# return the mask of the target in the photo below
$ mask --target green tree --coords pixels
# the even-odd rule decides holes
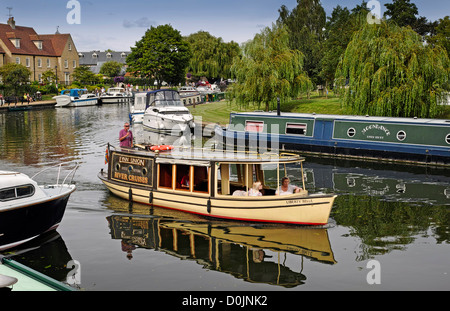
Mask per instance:
[[[415,17],[419,14],[417,6],[409,0],[393,0],[393,3],[389,3],[385,4],[386,10],[383,17],[389,17],[389,21],[390,20],[394,22],[399,26],[404,27],[409,26],[415,31],[422,36],[424,36],[429,33],[432,29],[432,24],[424,17]]]
[[[88,66],[81,65],[76,68],[75,67],[73,74],[72,73],[73,80],[77,82],[82,85],[97,84],[99,81],[95,74],[90,70]]]
[[[319,0],[297,0],[297,6],[291,12],[283,5],[279,10],[279,17],[277,22],[286,25],[289,32],[289,37],[290,48],[294,50],[299,50],[305,55],[304,64],[304,68],[314,84],[321,84],[323,81],[320,76],[320,63],[323,53],[322,47],[323,39],[323,30],[326,24],[326,14],[324,9],[321,5]]]
[[[379,25],[366,23],[362,29],[356,32],[348,46],[338,67],[336,74],[342,88],[349,81],[343,95],[343,104],[356,114],[384,116],[415,117],[435,117],[439,111],[438,103],[449,88],[450,61],[443,48],[439,46],[434,47],[423,44],[421,36],[408,27],[400,27],[388,21],[382,21]]]
[[[55,72],[51,70],[46,70],[42,75],[42,80],[44,83],[44,84],[52,82],[56,82],[56,74]]]
[[[352,37],[354,32],[361,28],[363,24],[367,22],[366,16],[369,11],[363,7],[358,6],[351,11],[338,5],[333,11],[326,24],[324,33],[323,52],[323,56],[320,62],[321,72],[320,74],[326,85],[334,85],[336,68]]]
[[[13,63],[9,63],[0,67],[0,75],[5,86],[6,86],[6,90],[11,90],[13,95],[19,96],[25,86],[29,81],[31,74],[30,70],[29,70],[24,66],[19,64]]]
[[[185,70],[188,65],[191,55],[188,43],[182,37],[178,30],[173,29],[171,25],[161,25],[156,27],[150,27],[140,41],[136,42],[136,46],[131,48],[131,52],[128,56],[126,61],[128,65],[128,71],[134,73],[135,76],[150,78],[155,78],[159,89],[164,81],[170,84],[177,84],[185,81]]]
[[[100,69],[100,73],[108,77],[113,78],[119,75],[121,71],[122,67],[122,64],[118,62],[114,61],[107,61],[102,65]]]
[[[439,19],[439,20],[436,27],[435,28],[435,35],[433,36],[428,36],[427,38],[427,42],[432,45],[434,46],[439,45],[446,49],[447,53],[447,54],[450,58],[450,16],[446,16],[442,19]]]
[[[188,70],[193,76],[200,77],[205,77],[209,80],[214,80],[218,78],[230,78],[231,74],[230,70],[234,57],[239,55],[240,50],[239,46],[236,42],[224,43],[221,38],[217,38],[204,31],[200,31],[190,35],[185,39],[189,43],[192,54],[189,64]]]
[[[312,86],[311,81],[303,70],[303,54],[297,50],[292,50],[289,46],[289,35],[286,28],[281,25],[273,25],[272,28],[267,27],[258,34],[256,34],[253,40],[243,44],[243,54],[242,58],[236,57],[231,70],[237,82],[229,88],[229,97],[234,101],[246,107],[254,105],[260,108],[263,104],[267,112],[271,104],[275,104],[278,96],[283,101],[299,95],[301,91],[308,91]]]

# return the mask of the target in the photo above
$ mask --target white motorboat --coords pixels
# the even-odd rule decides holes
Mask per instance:
[[[136,124],[140,124],[144,121],[143,120],[144,113],[146,109],[146,105],[147,93],[136,93],[134,97],[134,102],[130,107],[130,112],[129,114],[130,122]]]
[[[55,107],[73,107],[90,106],[98,104],[98,97],[94,94],[87,92],[87,89],[70,89],[68,90],[61,90],[61,94],[53,97],[56,101]]]
[[[155,131],[173,134],[179,134],[188,131],[192,132],[195,126],[193,117],[188,108],[185,107],[182,102],[178,92],[173,90],[154,90],[156,91],[151,91],[146,94],[146,109],[142,121],[144,128]]]
[[[189,86],[183,86],[178,89],[180,96],[188,95],[192,95],[200,93],[199,92],[195,87]]]
[[[133,96],[124,89],[124,88],[119,87],[115,87],[113,88],[109,88],[108,91],[100,96],[99,101],[102,104],[119,104],[123,103],[127,104],[131,101],[132,97]]]
[[[48,231],[56,229],[60,223],[63,217],[69,197],[76,189],[75,185],[67,182],[69,177],[74,175],[78,165],[73,168],[60,184],[61,166],[60,164],[55,184],[45,185],[38,185],[34,178],[39,174],[49,169],[46,169],[36,174],[30,178],[25,174],[13,171],[0,171],[0,251],[11,248],[26,242]]]

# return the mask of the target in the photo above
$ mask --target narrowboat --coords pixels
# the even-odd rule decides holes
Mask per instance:
[[[19,172],[11,171],[0,171],[0,251],[4,250],[17,246],[33,239],[48,231],[56,229],[59,225],[63,217],[69,197],[76,188],[74,184],[65,183],[71,174],[75,174],[77,166],[67,174],[66,178],[60,183],[59,176],[60,178],[61,164],[59,167],[56,183],[48,185],[39,185],[34,178],[46,169],[31,177]]]
[[[262,146],[271,149],[279,149],[293,152],[314,153],[322,155],[342,156],[349,158],[382,159],[397,161],[443,165],[450,165],[450,120],[359,116],[349,116],[318,114],[288,113],[275,112],[247,112],[230,114],[230,122],[226,128],[216,128],[216,137],[226,145],[240,145],[240,141],[249,146]]]
[[[129,201],[158,206],[213,218],[258,222],[312,225],[324,225],[328,223],[329,217],[336,195],[323,193],[309,194],[304,186],[303,165],[304,158],[294,154],[281,154],[267,153],[261,154],[245,152],[226,152],[214,150],[166,146],[152,146],[149,150],[138,148],[131,149],[107,146],[108,171],[100,170],[98,177],[112,193]],[[283,194],[277,192],[288,166],[297,166],[298,176],[289,176],[293,183],[301,183],[295,193]],[[262,188],[258,196],[251,196],[255,182],[260,182]]]

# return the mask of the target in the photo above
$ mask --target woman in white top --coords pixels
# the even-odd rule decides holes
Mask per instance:
[[[276,194],[282,195],[286,195],[290,194],[297,193],[301,190],[301,188],[294,185],[290,185],[289,183],[290,181],[288,177],[283,177],[282,180],[282,185],[277,189]]]

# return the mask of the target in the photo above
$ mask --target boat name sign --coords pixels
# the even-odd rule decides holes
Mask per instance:
[[[139,157],[120,154],[113,152],[112,156],[111,175],[112,179],[115,180],[127,182],[135,184],[141,184],[152,186],[152,174],[153,160],[151,159]]]

